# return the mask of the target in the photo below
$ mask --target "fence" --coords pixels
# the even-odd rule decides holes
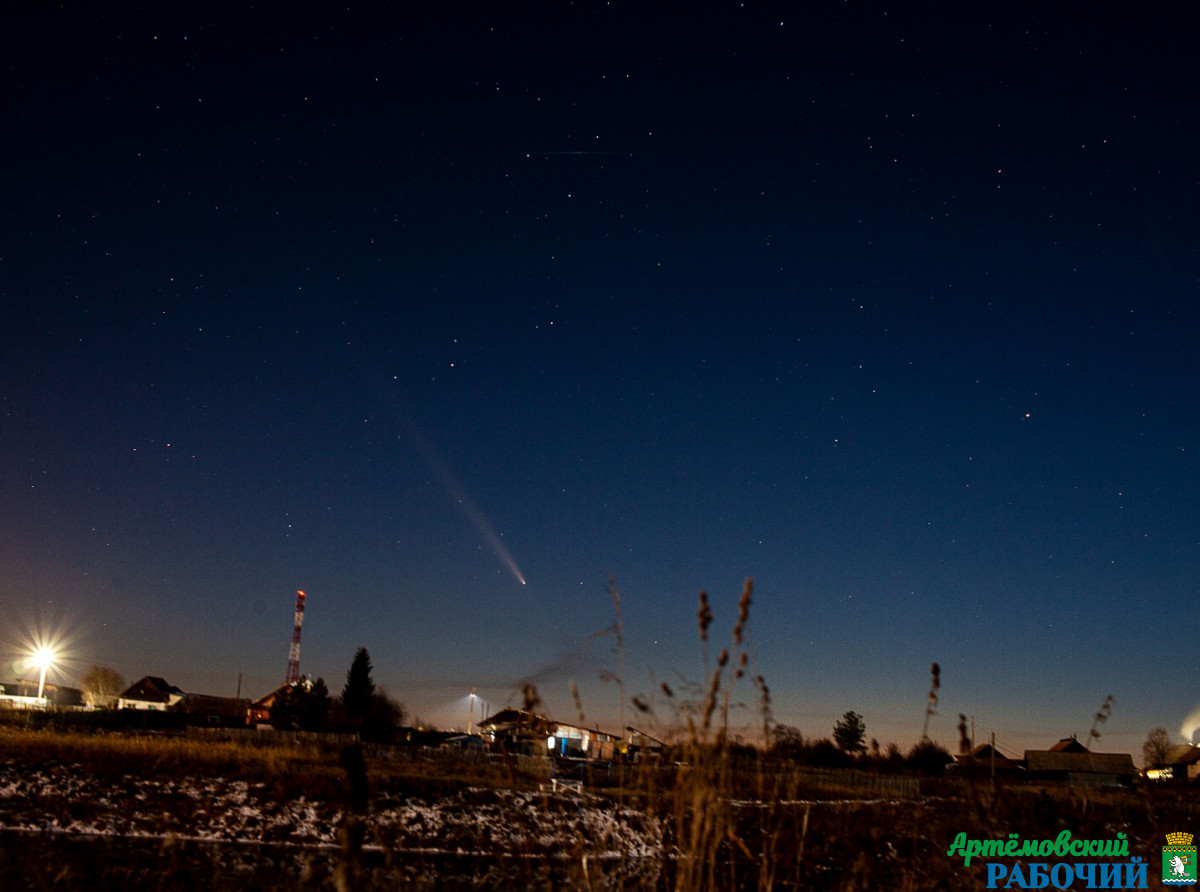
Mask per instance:
[[[840,789],[892,798],[917,798],[920,794],[920,783],[916,777],[878,774],[851,769],[826,769],[797,767],[793,771],[799,790],[817,790]]]

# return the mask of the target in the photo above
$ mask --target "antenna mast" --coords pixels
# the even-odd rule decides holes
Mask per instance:
[[[299,681],[299,667],[301,628],[305,608],[306,596],[305,591],[298,591],[295,608],[294,629],[289,652],[285,684],[292,684]]]

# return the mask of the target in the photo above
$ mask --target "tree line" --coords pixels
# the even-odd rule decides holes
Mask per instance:
[[[954,759],[949,751],[926,737],[904,753],[894,742],[883,746],[874,738],[867,742],[865,721],[858,712],[848,711],[833,725],[832,738],[805,738],[798,728],[778,723],[772,727],[764,754],[769,758],[815,767],[830,768],[853,767],[895,772],[908,771],[930,776],[939,776]]]
[[[386,741],[403,722],[404,712],[402,705],[390,698],[385,689],[376,685],[372,677],[373,669],[368,650],[361,646],[355,653],[340,695],[336,698],[331,695],[323,678],[310,679],[306,677],[278,691],[270,708],[270,724],[277,729],[311,731],[350,731],[358,733],[363,740]]]

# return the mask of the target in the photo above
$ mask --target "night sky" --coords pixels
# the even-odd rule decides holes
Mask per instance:
[[[716,615],[712,653],[727,640],[744,578],[755,579],[749,645],[779,721],[823,737],[847,709],[863,714],[868,737],[908,747],[921,736],[931,661],[941,664],[940,704],[929,733],[953,751],[959,712],[1015,753],[1087,732],[1106,695],[1114,698],[1097,750],[1135,753],[1153,726],[1179,731],[1200,698],[1196,611],[1200,558],[1200,179],[1194,38],[1166,4],[660,3],[315,4],[23,4],[0,30],[0,164],[0,680],[13,680],[34,634],[61,636],[68,651],[50,679],[72,685],[92,662],[213,695],[261,696],[284,680],[296,589],[309,593],[300,668],[340,691],[356,647],[369,648],[377,681],[425,723],[466,726],[472,686],[490,710],[519,703],[521,680],[535,681],[552,716],[576,719],[568,682],[577,680],[588,723],[615,730],[620,717],[614,646],[610,577],[621,591],[628,690],[654,702],[641,727],[666,730],[676,717],[657,686],[703,680],[696,598],[707,589]],[[753,689],[742,687],[735,724],[758,725]]]

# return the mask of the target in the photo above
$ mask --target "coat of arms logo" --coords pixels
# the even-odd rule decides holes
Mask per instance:
[[[1166,835],[1167,845],[1162,847],[1163,859],[1163,871],[1162,878],[1164,885],[1176,885],[1197,884],[1197,847],[1192,844],[1193,834],[1175,832]]]

